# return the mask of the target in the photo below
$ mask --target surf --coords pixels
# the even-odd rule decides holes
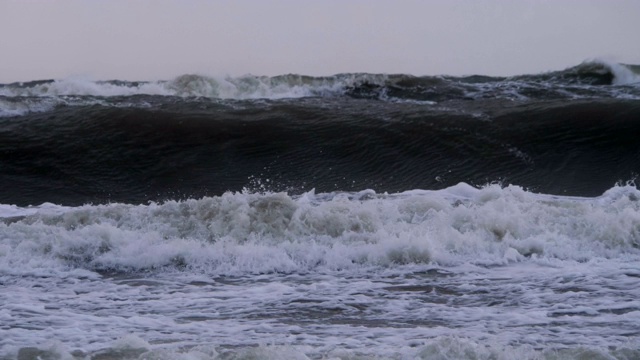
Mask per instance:
[[[197,74],[184,74],[169,80],[148,81],[96,80],[84,77],[72,77],[64,79],[40,80],[0,84],[0,96],[8,98],[15,97],[76,97],[80,96],[101,97],[116,97],[141,95],[169,96],[243,100],[254,99],[272,99],[345,96],[395,100],[407,99],[439,102],[460,99],[479,99],[489,96],[516,99],[539,98],[545,88],[548,92],[551,86],[559,88],[565,92],[554,92],[554,96],[564,95],[569,98],[580,98],[590,94],[612,96],[618,93],[609,86],[632,87],[621,92],[638,99],[637,86],[640,82],[637,66],[598,60],[590,60],[560,71],[508,77],[495,77],[478,75],[457,77],[444,75],[434,76],[419,76],[407,74],[383,74],[349,73],[318,77],[295,74],[288,74],[269,77],[249,74],[237,77],[223,76],[216,77]],[[527,91],[520,93],[519,89],[524,87]]]

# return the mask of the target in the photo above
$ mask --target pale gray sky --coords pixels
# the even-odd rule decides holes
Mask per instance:
[[[588,59],[601,58],[628,63],[640,63],[640,0],[297,0],[174,0],[41,0],[0,0],[0,82],[6,82],[75,76],[88,76],[95,79],[117,79],[138,80],[169,79],[184,73],[211,75],[273,75],[287,73],[326,75],[344,72],[408,73],[415,75],[462,74],[511,75],[563,69]]]

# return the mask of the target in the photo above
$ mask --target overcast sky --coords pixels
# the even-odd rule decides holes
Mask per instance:
[[[102,79],[146,80],[171,78],[184,73],[211,75],[273,75],[287,73],[325,75],[346,72],[407,73],[416,75],[465,74],[510,75],[562,69],[589,59],[600,58],[628,63],[640,64],[640,0],[303,0],[231,0],[227,1],[181,0],[62,0],[58,1],[0,0],[0,82],[80,76]]]

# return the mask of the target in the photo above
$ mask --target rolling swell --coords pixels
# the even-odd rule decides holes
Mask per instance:
[[[379,192],[394,192],[412,189],[440,189],[462,182],[480,186],[495,181],[520,185],[533,191],[556,194],[590,196],[599,195],[617,182],[633,179],[640,171],[640,152],[636,134],[640,133],[640,104],[634,100],[613,99],[561,101],[517,102],[493,99],[472,102],[451,100],[446,107],[403,102],[397,103],[347,97],[249,101],[190,99],[145,96],[136,100],[149,104],[148,108],[115,106],[119,99],[111,99],[111,105],[59,106],[50,111],[0,119],[0,203],[25,205],[47,202],[73,206],[89,202],[140,202],[218,195],[226,191],[257,190],[301,192],[314,188],[319,192],[373,189]]]
[[[49,110],[51,103],[70,105],[86,102],[88,96],[90,101],[102,103],[99,99],[114,97],[149,95],[180,97],[202,97],[212,99],[232,99],[236,100],[317,97],[333,98],[342,97],[403,101],[443,102],[457,100],[505,99],[512,100],[543,100],[601,98],[615,98],[640,99],[640,71],[638,65],[629,65],[598,61],[588,61],[567,69],[531,75],[521,75],[509,77],[497,77],[477,75],[459,77],[453,76],[415,76],[407,74],[385,74],[349,73],[317,77],[294,74],[271,76],[212,77],[190,74],[181,75],[171,80],[151,81],[124,81],[120,80],[98,81],[76,78],[56,80],[45,80],[0,84],[0,117],[11,116],[28,112]]]

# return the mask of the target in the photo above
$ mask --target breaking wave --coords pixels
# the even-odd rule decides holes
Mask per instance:
[[[425,76],[355,73],[318,77],[291,74],[270,77],[248,75],[237,77],[212,77],[190,74],[179,76],[173,80],[144,82],[138,81],[95,81],[82,78],[71,78],[59,80],[41,80],[0,85],[0,115],[13,115],[17,109],[7,104],[6,97],[118,97],[140,95],[151,95],[245,100],[250,99],[273,99],[327,96],[343,96],[371,98],[396,101],[408,100],[434,102],[461,99],[473,99],[495,97],[517,100],[558,97],[575,98],[598,96],[640,98],[640,93],[637,86],[640,82],[639,66],[597,61],[588,61],[565,70],[539,74],[508,77],[470,76],[459,77],[445,76]],[[73,103],[75,99],[63,99],[61,103]],[[24,106],[29,108],[28,102]]]
[[[436,263],[449,266],[467,262],[483,265],[500,265],[529,258],[583,261],[599,257],[608,258],[640,253],[640,193],[634,186],[614,187],[598,198],[577,198],[536,195],[514,186],[503,188],[496,185],[478,190],[464,183],[441,191],[411,191],[395,194],[377,194],[373,192],[316,194],[312,191],[296,197],[282,193],[228,193],[218,197],[144,205],[115,204],[70,208],[48,205],[27,208],[4,207],[0,224],[2,272],[15,274],[44,273],[69,266],[94,271],[119,272],[185,268],[216,275],[234,275],[281,272],[331,271],[376,266],[391,266],[415,263]]]

